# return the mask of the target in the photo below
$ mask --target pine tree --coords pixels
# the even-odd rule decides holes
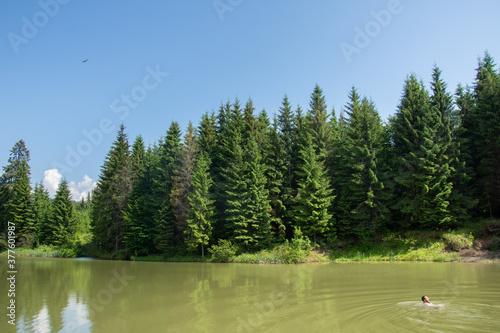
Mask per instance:
[[[377,154],[381,149],[383,130],[381,121],[373,103],[365,98],[361,100],[354,86],[349,95],[350,101],[346,107],[346,112],[348,116],[345,140],[345,156],[344,160],[346,173],[342,175],[345,180],[342,196],[348,191],[350,193],[344,201],[347,208],[341,220],[344,225],[344,233],[351,233],[360,239],[366,239],[374,235],[383,224],[388,216],[388,211],[384,204],[383,183],[379,180],[380,174],[377,165]]]
[[[93,205],[92,224],[95,238],[94,239],[98,248],[105,251],[117,251],[124,248],[122,231],[124,219],[123,214],[127,204],[132,185],[131,180],[131,170],[129,144],[123,123],[118,132],[117,137],[106,157],[104,164],[101,168],[101,174],[93,195]]]
[[[133,184],[137,176],[143,165],[145,153],[146,152],[143,139],[141,135],[138,135],[136,138],[132,147],[132,150],[130,158],[132,178],[132,182]]]
[[[37,238],[36,243],[39,244],[48,244],[47,241],[49,237],[48,233],[50,226],[49,227],[50,222],[49,219],[51,215],[51,201],[49,197],[48,191],[44,188],[43,184],[38,184],[35,188],[33,193],[34,213],[35,222]]]
[[[308,118],[304,116],[302,108],[298,106],[295,112],[294,123],[295,124],[294,131],[294,136],[292,149],[291,156],[291,162],[293,174],[292,182],[290,186],[290,192],[292,196],[292,206],[287,207],[287,213],[293,222],[294,220],[293,216],[294,212],[292,207],[295,203],[295,198],[298,193],[298,179],[297,174],[300,170],[301,166],[303,162],[302,157],[302,151],[305,144],[305,139],[311,136],[311,132],[309,123]],[[293,236],[295,233],[295,227],[292,222],[292,230],[290,236]],[[287,227],[287,236],[288,234],[288,225]]]
[[[216,131],[217,131],[215,114],[213,112],[209,115],[208,113],[203,114],[200,124],[197,129],[197,135],[198,139],[197,144],[199,152],[205,152],[205,156],[209,158],[211,165],[211,160],[215,157],[217,144],[218,144],[217,140]]]
[[[83,198],[78,202],[74,202],[74,207],[76,223],[75,228],[75,243],[78,245],[84,245],[89,243],[92,238],[91,223],[92,201],[91,203],[90,191],[85,198]]]
[[[394,143],[393,152],[395,156],[397,169],[394,178],[396,182],[395,195],[397,199],[393,207],[401,220],[406,225],[438,227],[450,223],[450,215],[447,208],[451,187],[449,180],[449,169],[443,168],[439,165],[439,156],[444,151],[437,134],[437,126],[440,122],[438,115],[432,112],[430,97],[423,84],[419,83],[413,74],[406,80],[403,95],[396,114],[391,125],[393,133],[392,138]]]
[[[268,153],[270,145],[269,141],[270,139],[270,134],[273,129],[272,129],[269,117],[265,109],[264,109],[259,113],[255,123],[254,138],[257,144],[260,148],[264,160],[268,160],[266,154]]]
[[[282,174],[282,180],[279,190],[281,203],[278,207],[277,214],[285,228],[285,236],[289,238],[293,237],[293,220],[291,210],[293,203],[293,199],[295,195],[296,181],[295,176],[296,164],[298,163],[297,132],[296,116],[293,114],[288,97],[285,94],[276,121],[276,127],[277,137],[274,141],[274,154],[276,157],[275,163],[276,174]]]
[[[76,223],[76,219],[73,204],[71,200],[71,195],[68,187],[68,183],[66,179],[63,179],[60,183],[53,202],[50,218],[50,227],[48,235],[48,243],[63,247],[70,246],[74,243],[74,236]]]
[[[244,168],[246,183],[246,190],[244,206],[242,212],[245,223],[245,228],[236,228],[237,236],[235,237],[237,241],[243,240],[244,246],[252,250],[259,250],[267,247],[272,243],[271,222],[271,207],[269,197],[269,191],[266,187],[267,181],[265,174],[265,165],[262,160],[262,156],[256,143],[253,138],[249,138],[244,158]]]
[[[447,85],[441,78],[441,70],[435,65],[433,69],[431,87],[432,91],[431,102],[432,111],[438,120],[437,125],[436,141],[439,143],[439,150],[435,157],[436,162],[439,166],[438,175],[440,182],[438,186],[447,191],[449,186],[449,194],[444,194],[439,197],[445,202],[441,202],[442,206],[447,201],[449,205],[446,210],[443,210],[444,217],[449,217],[450,223],[457,220],[465,221],[468,217],[467,210],[471,205],[467,202],[459,191],[459,187],[453,186],[453,179],[458,179],[457,170],[464,168],[461,159],[459,146],[452,142],[453,136],[453,126],[458,125],[455,113],[452,95],[446,91]]]
[[[333,107],[328,125],[329,132],[328,137],[329,139],[327,143],[326,148],[327,153],[325,163],[329,176],[332,182],[332,189],[337,192],[338,185],[337,183],[339,170],[342,168],[341,155],[344,141],[340,134],[341,132],[341,125],[338,120],[336,116],[336,112]]]
[[[472,88],[468,86],[464,89],[463,87],[459,86],[456,93],[457,96],[456,101],[460,116],[461,123],[457,131],[458,141],[460,145],[462,154],[465,164],[464,172],[465,182],[465,192],[469,194],[477,204],[482,191],[479,183],[478,168],[480,161],[478,150],[480,148],[481,132],[477,115],[476,100]],[[473,213],[478,214],[477,208]]]
[[[330,174],[334,188],[338,195],[335,199],[331,211],[336,222],[334,232],[329,234],[332,240],[337,236],[342,239],[357,238],[360,236],[356,230],[356,220],[352,216],[352,211],[362,200],[362,195],[354,198],[354,189],[352,185],[361,175],[357,173],[362,161],[358,160],[359,156],[351,156],[359,152],[357,145],[362,144],[355,137],[357,128],[350,128],[350,121],[351,115],[354,115],[354,125],[357,125],[357,119],[361,117],[362,100],[354,86],[348,94],[349,99],[345,107],[346,118],[341,117],[342,131],[342,139],[337,141],[328,161]],[[339,124],[337,124],[337,130],[339,130]]]
[[[227,185],[224,176],[229,162],[232,158],[232,151],[226,147],[230,144],[229,139],[231,138],[230,131],[230,125],[232,114],[231,105],[229,101],[227,103],[220,106],[217,116],[216,137],[217,144],[211,157],[211,163],[210,170],[211,176],[214,181],[214,186],[211,187],[211,194],[215,201],[215,213],[213,235],[215,239],[226,238],[228,231],[226,227],[225,214],[227,207],[227,199],[225,189]]]
[[[180,151],[179,160],[173,172],[172,182],[173,180],[172,190],[170,194],[170,200],[173,208],[173,212],[177,229],[182,236],[189,227],[187,220],[188,219],[189,203],[188,196],[193,190],[191,183],[191,180],[195,165],[196,149],[196,138],[193,127],[191,122],[189,122],[188,129],[185,136],[183,145]]]
[[[257,132],[256,125],[257,127],[257,121],[254,115],[254,113],[255,109],[253,105],[253,101],[249,98],[249,99],[246,104],[243,113],[243,119],[242,138],[243,142],[246,142],[251,136],[255,136]]]
[[[247,184],[245,179],[244,162],[244,152],[241,143],[241,134],[235,131],[233,139],[229,141],[228,151],[232,152],[232,157],[227,167],[223,172],[223,185],[225,205],[225,211],[222,218],[225,234],[225,238],[230,238],[234,240],[238,236],[241,244],[245,242],[242,235],[243,231],[235,231],[238,230],[246,230],[246,221],[243,212],[244,207],[243,205],[246,201],[245,194],[246,196]]]
[[[11,221],[15,224],[18,231],[16,235],[22,246],[31,248],[35,245],[36,235],[36,227],[34,221],[32,194],[31,196],[32,189],[30,183],[30,171],[27,161],[23,161],[20,166],[20,171],[19,178],[14,183],[12,193],[12,199],[9,204],[8,208],[12,215]]]
[[[175,219],[173,213],[173,207],[170,200],[170,195],[173,185],[173,171],[179,158],[179,154],[181,147],[181,131],[178,123],[174,121],[170,126],[166,136],[160,147],[158,164],[156,168],[156,175],[154,179],[154,187],[153,192],[157,207],[154,219],[156,228],[155,244],[157,249],[161,252],[166,254],[174,252],[176,245],[180,245],[179,233],[175,229]]]
[[[34,222],[33,209],[33,203],[31,193],[32,189],[30,183],[30,169],[29,165],[30,155],[29,151],[26,147],[24,141],[20,140],[13,146],[8,162],[9,164],[3,168],[4,172],[0,179],[0,232],[5,232],[7,228],[7,222],[13,222],[16,228],[16,238],[19,246],[24,246],[30,248],[34,245],[36,236],[36,227]]]
[[[332,192],[330,188],[330,182],[323,162],[315,152],[315,146],[309,133],[309,125],[306,119],[302,124],[303,129],[302,131],[300,155],[301,159],[297,173],[298,183],[298,194],[295,200],[294,211],[296,226],[300,227],[304,234],[309,237],[312,237],[315,244],[319,236],[325,236],[330,227],[330,220],[332,216],[329,212],[330,205],[333,199]]]
[[[500,106],[500,75],[492,57],[486,52],[483,58],[479,60],[474,88],[475,108],[471,118],[473,125],[471,129],[476,140],[470,142],[473,147],[472,151],[475,153],[472,158],[476,161],[474,166],[477,174],[478,195],[479,203],[478,205],[480,216],[494,218],[500,216]]]
[[[326,101],[321,88],[317,84],[311,96],[310,104],[310,108],[308,111],[308,116],[312,133],[312,141],[317,153],[324,162],[328,154],[327,147],[329,147],[331,138],[330,135],[330,131]]]
[[[288,97],[285,95],[283,99],[282,105],[279,110],[277,121],[277,126],[279,135],[280,145],[283,150],[283,157],[287,164],[288,167],[284,176],[284,186],[288,188],[292,188],[293,178],[294,178],[292,162],[292,158],[294,147],[296,134],[295,129],[296,126],[294,116],[292,112],[290,103]]]
[[[286,210],[283,201],[282,191],[283,185],[283,176],[287,169],[285,160],[284,159],[284,151],[280,145],[280,142],[278,130],[277,118],[275,116],[273,123],[273,127],[268,127],[266,133],[266,137],[264,145],[263,162],[266,167],[264,172],[268,182],[266,187],[269,192],[269,197],[271,208],[271,222],[274,235],[277,239],[284,240],[286,236],[286,228],[283,220],[285,216]]]
[[[470,150],[470,139],[468,130],[469,118],[475,106],[474,98],[470,86],[464,87],[459,85],[455,93],[456,115],[453,116],[452,127],[452,147],[454,155],[452,162],[453,171],[451,178],[453,185],[453,189],[450,198],[450,210],[457,220],[465,222],[472,213],[475,206],[477,205],[478,201],[475,197],[475,192],[476,184],[471,180],[475,179],[475,171],[473,167],[473,162]]]
[[[185,239],[188,249],[194,250],[200,244],[202,256],[204,258],[204,249],[211,239],[212,235],[214,208],[213,203],[215,201],[211,199],[210,188],[213,182],[210,176],[206,153],[202,152],[197,156],[196,165],[191,180],[191,185],[193,189],[188,195],[189,203],[189,209],[187,221],[189,227],[185,231]]]
[[[245,186],[243,172],[243,143],[242,139],[243,125],[243,119],[238,99],[236,99],[231,108],[228,102],[225,107],[221,109],[219,117],[218,140],[220,143],[218,147],[218,153],[214,162],[214,170],[217,175],[215,179],[215,196],[217,211],[216,225],[214,229],[214,238],[229,238],[233,237],[235,224],[238,219],[238,208],[240,204],[242,194],[245,190]],[[225,122],[221,121],[225,115]]]
[[[156,252],[154,240],[156,233],[156,227],[154,218],[158,213],[158,209],[153,192],[154,188],[154,179],[158,157],[150,147],[146,152],[135,182],[134,182],[127,207],[124,217],[124,228],[123,233],[124,241],[130,254],[135,255],[148,255]]]

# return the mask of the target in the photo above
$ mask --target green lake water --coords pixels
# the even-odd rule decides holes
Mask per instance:
[[[500,264],[456,263],[337,263],[286,265],[220,264],[196,263],[157,263],[76,259],[16,258],[17,271],[15,285],[15,297],[8,297],[7,257],[0,257],[1,274],[0,299],[2,311],[0,319],[0,332],[278,332],[288,333],[297,332],[500,332]],[[8,308],[10,299],[15,299],[16,326],[9,325]],[[434,304],[443,304],[441,308],[425,308],[419,298],[426,294]]]

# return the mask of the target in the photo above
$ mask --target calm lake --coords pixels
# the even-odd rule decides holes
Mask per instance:
[[[0,332],[271,332],[496,332],[500,331],[500,264],[456,263],[335,263],[287,265],[172,263],[129,262],[77,259],[16,258],[17,270],[15,291],[16,309],[16,328],[8,324],[7,309],[8,304],[7,257],[0,257],[1,274],[0,295],[3,310],[0,319]],[[419,299],[426,294],[434,304],[443,304],[442,308],[425,308]]]

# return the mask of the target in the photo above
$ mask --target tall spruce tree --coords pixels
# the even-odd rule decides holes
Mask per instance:
[[[478,191],[479,209],[479,214],[484,217],[497,218],[500,214],[500,99],[500,75],[492,57],[486,52],[483,58],[479,60],[474,88],[475,109],[472,116],[473,127],[471,129],[476,140],[470,143],[474,146],[475,157],[474,155],[477,178]]]
[[[201,152],[197,155],[195,168],[191,180],[191,185],[194,190],[188,193],[189,207],[188,215],[187,219],[188,227],[185,231],[185,241],[189,249],[193,250],[200,246],[202,257],[204,257],[205,249],[212,237],[214,209],[214,201],[211,197],[210,188],[214,181],[210,178],[208,159],[205,152]]]
[[[302,109],[299,104],[295,112],[294,119],[295,125],[293,129],[294,135],[292,150],[291,155],[291,163],[292,167],[293,175],[292,181],[290,185],[290,192],[292,196],[292,205],[295,203],[294,200],[298,192],[298,180],[297,173],[301,166],[302,162],[301,151],[304,146],[304,138],[306,138],[307,131],[310,135],[310,127],[307,122],[308,120],[304,114]],[[286,212],[292,218],[294,212],[291,206]],[[295,235],[295,229],[292,225],[291,235]],[[287,228],[287,236],[288,234],[288,226]]]
[[[266,110],[264,108],[258,115],[255,124],[255,138],[256,142],[260,149],[263,155],[263,160],[268,158],[264,156],[268,153],[270,145],[269,141],[270,131],[272,130],[271,123]]]
[[[229,147],[234,137],[236,127],[232,125],[232,131],[230,124],[233,118],[231,104],[228,100],[225,104],[221,104],[217,115],[216,134],[216,140],[217,144],[215,147],[213,156],[211,156],[211,163],[210,172],[215,185],[210,188],[215,202],[215,212],[214,233],[213,235],[215,239],[224,238],[228,238],[228,229],[226,225],[225,213],[227,206],[226,188],[228,185],[225,176],[229,161],[233,160],[233,156],[234,152]],[[241,131],[239,137],[241,140]]]
[[[244,151],[241,142],[241,133],[235,131],[229,143],[228,150],[232,152],[232,157],[227,167],[223,172],[223,186],[225,202],[225,212],[222,218],[225,234],[225,238],[235,239],[238,235],[243,244],[245,241],[237,230],[242,230],[246,229],[246,221],[243,215],[243,203],[247,201],[245,197],[247,188],[245,177],[244,162]]]
[[[182,236],[189,227],[188,222],[189,201],[188,196],[193,190],[191,183],[191,180],[195,165],[196,151],[197,153],[196,140],[197,140],[194,129],[190,121],[184,138],[184,142],[179,154],[179,160],[173,171],[172,183],[172,190],[170,194],[170,200],[173,208],[173,212],[177,229]]]
[[[132,255],[146,255],[157,252],[155,246],[156,227],[154,218],[158,213],[158,207],[154,195],[154,178],[156,174],[156,169],[158,156],[150,147],[145,153],[130,195],[124,217],[124,223],[123,236],[128,252]]]
[[[145,153],[146,152],[144,143],[143,139],[141,135],[138,135],[135,140],[132,146],[132,151],[130,157],[131,170],[132,178],[132,182],[133,184],[137,176],[143,165]]]
[[[354,188],[351,183],[355,181],[354,177],[359,177],[354,170],[358,167],[358,163],[363,163],[351,154],[356,153],[357,145],[361,142],[354,142],[355,130],[349,131],[350,118],[353,114],[356,120],[362,112],[362,100],[356,89],[353,86],[348,96],[348,101],[345,107],[345,113],[347,113],[347,118],[342,117],[342,123],[344,126],[342,140],[335,141],[335,149],[333,149],[328,160],[329,164],[329,174],[332,180],[333,185],[337,194],[331,209],[332,214],[335,221],[335,229],[336,235],[331,233],[329,238],[333,239],[337,236],[342,239],[358,238],[359,236],[355,229],[356,221],[352,216],[353,205],[362,199],[358,196],[356,199],[353,195]]]
[[[454,107],[453,97],[450,93],[446,91],[447,85],[441,78],[441,70],[434,65],[431,85],[432,93],[430,98],[431,102],[432,111],[438,119],[437,126],[436,140],[440,146],[438,154],[436,154],[436,162],[439,166],[439,175],[441,179],[440,187],[451,186],[449,195],[444,195],[443,199],[449,202],[448,210],[451,217],[451,221],[456,224],[456,221],[464,221],[468,219],[467,209],[471,207],[470,201],[465,198],[460,191],[460,187],[454,185],[453,180],[460,181],[461,176],[460,173],[464,166],[461,160],[460,147],[456,142],[453,142],[454,132],[454,127],[458,126],[458,121]]]
[[[92,204],[90,196],[90,192],[87,193],[86,197],[82,197],[79,202],[73,202],[75,209],[74,208],[76,222],[75,229],[75,236],[74,236],[76,244],[86,244],[90,242],[92,238],[91,223],[91,218]]]
[[[29,167],[30,154],[23,140],[19,140],[11,150],[10,156],[8,160],[8,165],[3,168],[4,172],[0,179],[0,232],[6,232],[8,222],[14,223],[16,230],[16,239],[18,242],[18,246],[23,246],[31,248],[34,245],[36,237],[36,227],[33,212],[32,189],[30,183],[30,165]]]
[[[244,169],[246,184],[246,189],[241,209],[242,220],[235,231],[236,235],[235,238],[236,242],[243,242],[244,248],[252,250],[259,250],[269,246],[272,242],[271,223],[271,207],[269,197],[269,191],[266,187],[267,181],[265,174],[265,166],[262,160],[262,155],[256,142],[253,138],[249,138],[244,156]]]
[[[49,219],[51,214],[51,202],[48,191],[46,190],[42,183],[36,185],[34,190],[33,197],[34,216],[36,229],[37,239],[36,243],[40,245],[41,244],[47,244],[49,228],[50,228],[50,223]]]
[[[208,113],[203,114],[201,119],[200,124],[197,129],[197,135],[198,139],[197,144],[199,152],[205,152],[205,156],[210,159],[209,164],[211,164],[211,160],[215,157],[217,144],[218,144],[217,140],[216,131],[217,131],[215,114],[213,112],[209,115]]]
[[[11,213],[11,220],[16,226],[17,231],[16,236],[21,246],[32,248],[35,244],[37,232],[33,212],[32,189],[30,183],[30,168],[27,161],[22,161],[20,165],[19,176],[14,183],[12,189],[12,199],[9,203],[8,209]]]
[[[328,124],[328,128],[329,132],[327,136],[326,149],[327,154],[325,160],[325,166],[331,183],[330,185],[334,198],[330,207],[329,211],[332,216],[331,221],[332,226],[329,231],[328,238],[331,243],[338,237],[339,233],[338,227],[339,225],[338,220],[339,212],[342,206],[340,201],[344,198],[340,193],[341,191],[343,179],[341,175],[344,164],[343,163],[342,155],[345,142],[342,136],[342,113],[340,119],[337,118],[336,112],[334,107],[332,107],[331,113]]]
[[[327,107],[324,95],[322,90],[316,83],[313,93],[311,94],[309,108],[307,116],[308,116],[312,133],[312,141],[317,153],[324,162],[328,154],[327,147],[329,147],[331,138],[330,136],[331,132],[329,127],[329,123]]]
[[[170,200],[170,196],[173,186],[173,172],[178,162],[181,145],[181,131],[178,123],[173,121],[168,129],[167,134],[160,146],[158,164],[156,168],[156,175],[154,179],[154,188],[153,193],[158,207],[155,216],[156,233],[155,244],[158,250],[163,253],[170,253],[174,252],[177,245],[182,245],[180,242],[180,236],[175,227],[175,220],[173,212],[173,207]]]
[[[307,119],[302,122],[303,129],[302,133],[300,154],[301,162],[298,166],[297,176],[298,188],[298,194],[295,200],[294,211],[295,225],[300,227],[304,234],[312,239],[316,243],[319,237],[326,236],[329,229],[332,215],[328,212],[333,199],[332,192],[324,163],[316,153],[315,149],[309,129],[309,123]]]
[[[93,195],[93,204],[92,223],[96,244],[99,249],[105,251],[117,251],[124,248],[122,229],[124,221],[124,213],[132,186],[131,175],[130,153],[128,139],[125,131],[125,127],[122,123],[118,132],[117,137],[106,157],[104,164],[101,168],[101,173]]]
[[[290,188],[292,187],[293,178],[294,178],[292,162],[292,158],[294,147],[296,134],[295,129],[296,126],[294,117],[288,97],[285,95],[282,102],[282,106],[280,107],[277,119],[277,127],[279,135],[279,142],[281,148],[282,146],[284,160],[287,161],[287,165],[288,167],[286,171],[283,183],[285,187]]]
[[[268,182],[266,187],[269,192],[269,197],[271,208],[271,222],[274,236],[278,239],[284,240],[286,236],[286,229],[284,221],[285,213],[285,207],[282,194],[283,182],[283,176],[287,170],[287,163],[284,159],[284,151],[280,145],[279,135],[278,130],[277,119],[275,116],[272,127],[268,126],[265,134],[264,147],[263,162],[266,166],[265,171],[265,175]]]
[[[385,206],[383,190],[384,186],[380,179],[380,175],[377,165],[377,154],[381,149],[383,130],[382,124],[373,102],[365,98],[361,100],[354,87],[349,94],[350,101],[346,107],[346,114],[348,115],[345,142],[345,168],[348,172],[344,175],[349,192],[346,202],[347,210],[342,221],[344,225],[348,224],[350,233],[359,239],[367,239],[373,236],[383,225],[388,216],[388,210]]]
[[[429,95],[423,84],[419,83],[413,74],[406,80],[402,98],[391,124],[394,156],[396,161],[394,164],[397,168],[394,178],[396,182],[395,192],[396,200],[393,206],[397,217],[405,226],[438,228],[448,224],[451,218],[447,207],[449,203],[448,198],[451,191],[451,184],[449,180],[449,170],[446,165],[441,168],[439,156],[443,153],[443,148],[438,137],[437,126],[440,122],[438,115],[433,113]]]
[[[52,244],[63,247],[70,246],[74,243],[74,237],[76,225],[76,218],[73,204],[67,180],[63,179],[59,184],[52,206],[50,218],[50,226],[48,238],[49,243]]]
[[[217,223],[214,233],[217,238],[233,238],[235,225],[239,220],[239,208],[245,188],[245,181],[243,171],[243,164],[244,144],[242,139],[243,127],[243,118],[238,99],[236,99],[232,106],[226,104],[225,110],[220,110],[223,112],[227,111],[225,123],[221,122],[218,130],[219,152],[216,161],[216,173],[219,173],[219,181],[216,181],[216,187],[218,192],[216,198],[216,207],[218,208]]]
[[[450,210],[458,221],[466,222],[469,216],[474,213],[474,207],[477,205],[478,201],[475,191],[476,185],[474,181],[475,177],[474,163],[471,154],[471,139],[469,129],[470,117],[475,107],[475,103],[471,87],[459,85],[456,90],[455,95],[455,102],[457,109],[452,124],[454,124],[452,132],[452,146],[455,158],[452,165],[453,169],[452,177],[453,189],[450,198]]]
[[[285,227],[285,236],[289,238],[293,237],[293,219],[291,214],[296,185],[295,172],[298,158],[297,139],[297,130],[296,117],[293,112],[287,94],[282,99],[282,105],[279,110],[276,120],[276,127],[277,137],[274,143],[274,155],[279,159],[275,160],[276,173],[282,173],[282,181],[279,190],[282,205],[279,205],[278,216]]]
[[[245,105],[245,107],[243,111],[243,122],[242,135],[242,139],[245,143],[251,136],[255,136],[257,133],[257,120],[255,117],[254,113],[255,109],[253,105],[253,101],[250,97],[249,99]]]
[[[328,123],[328,127],[329,133],[327,137],[329,138],[326,147],[326,151],[327,153],[325,161],[329,176],[332,181],[332,188],[337,192],[337,180],[338,172],[342,165],[342,163],[340,160],[343,141],[340,135],[340,125],[338,120],[336,114],[335,108],[332,108],[330,119]]]

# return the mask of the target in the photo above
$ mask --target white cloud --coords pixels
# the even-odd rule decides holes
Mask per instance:
[[[79,201],[84,198],[86,199],[88,194],[89,193],[95,188],[96,184],[96,182],[91,179],[88,175],[84,175],[83,180],[80,182],[76,183],[72,181],[68,184],[72,197],[73,201]]]
[[[71,195],[71,199],[75,201],[79,201],[83,198],[87,198],[88,193],[92,191],[96,185],[96,182],[91,179],[88,175],[84,175],[83,180],[77,183],[74,181],[69,182],[68,185]],[[51,198],[54,198],[63,175],[56,169],[51,169],[44,172],[44,178],[42,182],[44,186],[47,190]]]
[[[44,172],[44,178],[42,182],[43,186],[47,189],[48,192],[50,197],[52,198],[56,195],[57,189],[61,180],[62,176],[57,169],[49,169]]]

